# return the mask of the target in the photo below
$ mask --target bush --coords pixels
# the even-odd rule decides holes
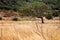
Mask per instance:
[[[45,19],[51,20],[49,19],[53,19],[53,18],[51,14],[47,14],[45,17],[47,18]]]
[[[54,17],[58,17],[60,15],[57,13],[58,12],[54,13],[53,14]]]
[[[2,20],[2,17],[0,17],[0,20]]]
[[[19,19],[18,18],[14,18],[11,20],[15,21],[19,21]]]

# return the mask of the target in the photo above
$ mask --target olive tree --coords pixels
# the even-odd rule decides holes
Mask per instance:
[[[48,6],[42,2],[32,2],[34,3],[29,3],[22,7],[21,8],[20,10],[24,15],[29,16],[30,15],[36,17],[41,18],[43,24],[45,22],[43,20],[44,12],[47,10]]]

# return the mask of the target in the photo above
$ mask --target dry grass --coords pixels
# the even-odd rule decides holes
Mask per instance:
[[[52,20],[54,21],[50,20],[51,21],[45,20],[45,24],[41,24],[41,22],[39,21],[16,21],[18,22],[12,21],[0,21],[0,40],[60,40],[60,21],[58,20]]]

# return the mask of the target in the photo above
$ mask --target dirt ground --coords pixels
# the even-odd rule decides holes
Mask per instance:
[[[47,19],[43,25],[40,21],[15,21],[17,22],[13,21],[0,21],[0,40],[60,40],[60,21],[58,20],[52,20],[54,21],[50,20],[49,22]]]

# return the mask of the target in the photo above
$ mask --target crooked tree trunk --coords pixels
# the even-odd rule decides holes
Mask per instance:
[[[41,22],[44,23],[43,17],[41,17]]]
[[[41,16],[37,18],[40,18],[42,23],[44,23],[44,21],[43,16]]]

